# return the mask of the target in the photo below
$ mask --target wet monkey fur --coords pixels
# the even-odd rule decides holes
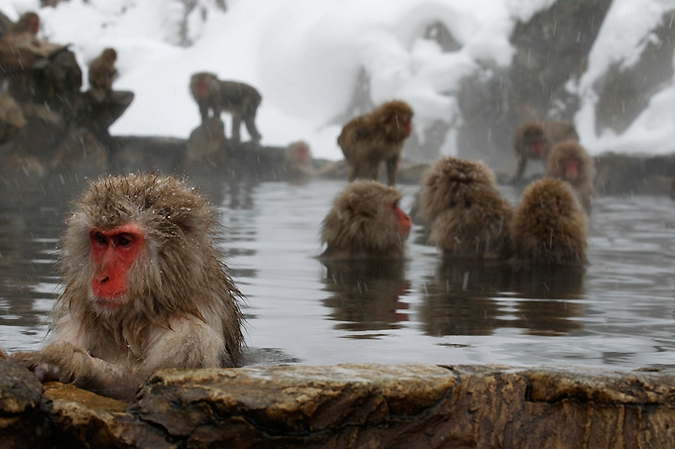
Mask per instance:
[[[243,341],[239,303],[241,296],[228,273],[214,240],[220,234],[212,207],[203,196],[176,177],[144,174],[104,177],[92,183],[76,204],[75,210],[68,220],[62,247],[61,261],[65,290],[55,305],[48,343],[41,351],[12,354],[12,358],[33,370],[43,381],[54,380],[66,382],[110,396],[128,399],[148,376],[157,369],[174,367],[189,368],[236,366],[240,361]]]
[[[403,258],[405,253],[405,241],[409,235],[412,223],[409,216],[399,208],[401,193],[396,189],[371,180],[358,180],[350,184],[336,196],[333,207],[322,222],[321,241],[327,245],[321,258],[343,259],[354,258],[352,259]]]

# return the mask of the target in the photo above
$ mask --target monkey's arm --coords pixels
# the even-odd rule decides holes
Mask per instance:
[[[115,397],[127,398],[137,390],[144,380],[145,376],[124,365],[114,364],[92,356],[82,349],[68,343],[59,343],[47,346],[40,351],[17,353],[13,354],[11,358],[34,372],[41,381],[58,381],[66,383],[72,383],[79,387]]]

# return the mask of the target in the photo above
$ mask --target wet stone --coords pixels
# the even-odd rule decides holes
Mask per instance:
[[[330,366],[279,366],[192,370],[161,370],[150,377],[130,405],[57,383],[46,384],[43,399],[29,402],[48,424],[41,433],[50,437],[50,447],[271,447],[517,447],[521,448],[634,447],[668,447],[672,442],[670,431],[675,425],[675,375],[658,369],[627,371],[555,367],[527,369],[492,365],[467,366],[349,364]],[[6,379],[19,379],[35,386],[35,380],[2,361],[0,369],[9,370]],[[24,425],[13,433],[16,442],[35,430]],[[4,400],[11,394],[3,387]]]

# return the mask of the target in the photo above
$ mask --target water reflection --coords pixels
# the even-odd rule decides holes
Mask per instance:
[[[501,326],[499,305],[493,298],[509,288],[512,273],[508,264],[499,262],[488,262],[482,263],[472,260],[452,258],[446,258],[439,263],[434,276],[427,279],[426,294],[420,312],[424,332],[431,336],[454,335],[491,335],[494,329]]]
[[[409,309],[409,305],[401,300],[401,296],[409,292],[411,284],[405,277],[405,264],[403,260],[380,261],[359,260],[355,261],[336,260],[323,262],[327,269],[325,278],[326,290],[334,294],[323,301],[324,305],[332,310],[330,314],[331,319],[341,322],[334,328],[354,332],[396,329],[400,327],[400,323],[408,320],[408,315],[400,311]],[[354,338],[373,338],[372,334],[363,335],[353,334]]]
[[[344,181],[312,181],[303,186],[280,183],[230,183],[216,175],[189,177],[192,183],[205,191],[214,201],[226,233],[219,243],[236,283],[247,297],[243,310],[249,322],[245,334],[252,363],[301,363],[318,364],[353,362],[507,363],[516,365],[550,363],[629,367],[675,363],[675,214],[672,200],[666,197],[598,197],[594,203],[587,270],[557,267],[552,271],[498,263],[478,265],[470,261],[444,260],[435,248],[408,240],[408,261],[396,263],[325,263],[315,259],[320,252],[319,227],[335,195],[344,188]],[[7,351],[35,349],[44,337],[48,312],[58,292],[57,246],[70,203],[86,185],[86,180],[71,174],[38,180],[0,180],[0,343]],[[408,210],[418,186],[403,185],[402,206]]]
[[[582,298],[585,267],[557,266],[519,267],[507,262],[497,261],[480,261],[446,257],[439,264],[435,275],[427,279],[425,296],[420,312],[424,332],[432,336],[455,335],[490,335],[500,328],[511,328],[522,329],[524,333],[534,335],[557,335],[570,333],[583,327],[574,317],[580,316],[583,307],[579,304],[567,300]]]

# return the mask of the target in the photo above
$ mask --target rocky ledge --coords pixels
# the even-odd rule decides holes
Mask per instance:
[[[416,447],[620,448],[624,447],[659,448],[672,446],[675,423],[675,375],[659,370],[622,372],[576,368],[517,368],[498,366],[439,366],[422,364],[252,367],[235,369],[167,370],[155,373],[138,392],[130,405],[59,383],[40,385],[30,372],[14,364],[0,361],[0,439],[5,447],[40,449],[48,447],[141,447],[164,448],[239,447],[367,447],[371,448]]]

